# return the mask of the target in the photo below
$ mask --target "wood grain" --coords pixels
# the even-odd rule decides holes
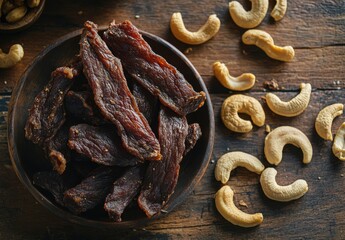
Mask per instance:
[[[260,49],[240,43],[240,38],[244,30],[237,27],[230,18],[227,9],[228,1],[184,1],[180,0],[164,2],[151,0],[138,2],[130,0],[106,1],[62,1],[47,1],[45,9],[40,19],[28,30],[18,33],[1,36],[0,45],[6,51],[12,43],[24,43],[25,56],[22,62],[14,68],[0,71],[0,239],[114,239],[114,237],[126,239],[227,239],[235,238],[246,239],[343,239],[345,232],[345,207],[344,203],[345,169],[344,163],[336,159],[331,152],[331,142],[327,142],[318,137],[313,127],[315,118],[319,110],[325,106],[337,102],[345,103],[345,2],[341,0],[323,0],[289,1],[287,14],[280,23],[274,23],[268,14],[259,28],[269,31],[277,44],[294,46],[296,50],[296,58],[290,63],[282,63],[269,59]],[[106,25],[114,18],[118,21],[129,19],[140,28],[164,38],[183,52],[191,46],[178,42],[172,35],[168,27],[171,13],[181,11],[187,27],[191,30],[195,30],[205,22],[209,14],[216,13],[223,23],[217,36],[201,46],[193,46],[191,51],[187,56],[202,76],[211,94],[215,113],[216,135],[213,157],[214,162],[227,151],[242,150],[257,156],[268,167],[263,154],[264,128],[256,128],[248,134],[235,134],[225,128],[220,119],[220,108],[223,101],[230,93],[220,85],[213,76],[211,65],[216,60],[224,61],[235,76],[245,72],[253,72],[258,79],[255,88],[245,93],[260,100],[266,94],[261,85],[266,80],[275,79],[286,89],[277,93],[281,98],[286,100],[297,94],[299,83],[303,81],[311,83],[313,87],[311,104],[303,114],[295,118],[284,118],[271,113],[264,103],[264,108],[267,114],[267,123],[273,128],[283,125],[295,126],[305,132],[312,142],[314,153],[312,162],[305,166],[301,163],[302,152],[291,145],[285,148],[282,163],[277,167],[279,184],[287,184],[298,178],[304,178],[309,184],[309,191],[303,198],[289,203],[278,203],[268,199],[264,196],[259,184],[259,176],[242,169],[236,169],[229,183],[235,190],[235,202],[243,200],[249,207],[238,207],[249,213],[262,212],[265,220],[261,226],[250,229],[234,227],[220,216],[215,209],[213,196],[222,185],[214,180],[214,164],[210,164],[205,175],[194,191],[183,204],[166,216],[140,229],[130,229],[126,231],[101,231],[71,224],[53,215],[35,201],[26,189],[22,186],[12,170],[7,150],[6,128],[7,106],[12,89],[25,69],[39,52],[58,38],[69,32],[80,28],[85,20],[90,19],[101,25]],[[339,116],[332,125],[334,133],[344,120],[345,116]],[[244,5],[249,9],[249,1],[241,0]],[[270,1],[270,10],[275,2]]]

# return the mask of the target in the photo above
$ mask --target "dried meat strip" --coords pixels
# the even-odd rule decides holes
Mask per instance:
[[[64,204],[68,209],[74,213],[78,214],[86,211],[93,208],[102,202],[110,191],[113,183],[116,178],[116,173],[114,169],[109,167],[101,167],[94,170],[90,176],[85,179],[78,185],[64,192],[64,196],[63,200]]]
[[[178,116],[177,114],[166,108],[162,108],[159,115],[158,126],[158,133],[162,151],[162,160],[159,162],[150,162],[145,175],[144,181],[138,200],[138,204],[148,217],[151,217],[159,212],[169,199],[174,190],[178,180],[180,165],[185,149],[185,140],[188,133],[188,124],[186,118]]]
[[[193,123],[188,126],[188,133],[185,142],[185,150],[184,155],[187,155],[194,147],[199,139],[202,135],[202,132],[199,124],[197,123]]]
[[[125,209],[133,199],[137,196],[140,191],[140,187],[141,187],[145,172],[145,168],[144,165],[138,165],[127,170],[122,177],[121,177],[114,182],[111,193],[107,196],[105,201],[104,208],[108,213],[110,218],[117,222],[122,221],[121,216]]]
[[[171,65],[162,57],[154,53],[149,45],[143,38],[136,28],[129,20],[119,24],[111,23],[109,29],[104,33],[103,38],[116,57],[120,58],[125,69],[132,77],[153,95],[158,97],[162,104],[166,106],[181,115],[185,115],[191,112],[195,111],[203,105],[206,98],[205,92],[196,92],[177,69]]]
[[[78,153],[91,159],[91,161],[100,164],[110,166],[129,166],[136,165],[140,160],[134,156],[126,152],[121,145],[120,140],[116,133],[112,128],[104,126],[102,127],[95,127],[90,125],[84,124],[80,124],[70,128],[69,138],[68,143],[69,148],[73,149]]]
[[[42,146],[46,140],[53,137],[65,121],[65,110],[63,104],[64,96],[71,87],[74,81],[73,81],[79,73],[78,69],[71,67],[59,67],[51,75],[51,79],[47,86],[36,96],[33,105],[29,111],[29,115],[25,127],[25,137],[33,142]]]
[[[120,60],[113,55],[105,43],[100,37],[97,32],[97,26],[91,22],[87,21],[85,25],[80,44],[80,53],[83,64],[83,71],[93,91],[95,102],[104,117],[115,125],[121,138],[123,147],[130,153],[141,159],[150,160],[160,160],[161,158],[159,143],[144,116],[140,112],[133,96],[129,90],[125,79]]]

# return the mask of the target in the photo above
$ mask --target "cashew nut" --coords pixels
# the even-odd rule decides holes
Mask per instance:
[[[265,141],[264,151],[267,161],[271,164],[277,165],[281,162],[283,149],[286,144],[291,144],[302,149],[303,155],[303,163],[307,164],[311,161],[313,152],[311,143],[305,134],[296,128],[288,126],[283,126],[277,128],[272,131],[266,136]]]
[[[236,1],[233,1],[229,3],[229,11],[231,16],[233,20],[239,27],[246,28],[254,28],[260,24],[264,18],[267,12],[268,6],[269,5],[268,0],[249,0],[252,2],[252,6],[250,11],[246,11],[240,3]]]
[[[286,12],[287,8],[287,0],[275,0],[277,1],[276,4],[271,13],[271,15],[274,19],[276,21],[280,21],[284,16]]]
[[[298,115],[302,113],[307,107],[309,103],[311,94],[311,86],[309,83],[305,84],[306,83],[301,83],[300,85],[301,91],[298,95],[289,101],[287,102],[281,101],[279,97],[272,93],[270,93],[266,94],[266,101],[269,108],[275,113],[279,115],[289,117],[293,117]]]
[[[332,141],[333,139],[332,131],[331,131],[333,119],[338,116],[342,114],[343,112],[344,105],[339,103],[337,103],[326,107],[321,110],[318,115],[315,122],[315,128],[319,136],[324,139]]]
[[[9,23],[13,23],[18,21],[24,17],[27,11],[27,10],[26,6],[23,6],[16,8],[9,12],[6,16],[6,21]]]
[[[235,77],[231,76],[226,65],[220,62],[215,62],[213,65],[213,70],[216,77],[223,86],[231,90],[236,91],[242,91],[247,90],[253,87],[255,83],[255,77],[253,74],[249,73],[245,73],[239,76],[240,77]]]
[[[261,186],[263,190],[263,191],[267,197],[273,200],[282,202],[286,202],[297,199],[303,196],[308,190],[308,185],[306,181],[302,179],[299,179],[292,183],[292,184],[285,186],[278,185],[276,181],[277,170],[273,168],[266,168],[262,173],[260,179]]]
[[[234,193],[230,186],[225,185],[219,190],[218,191],[215,196],[215,204],[218,211],[224,218],[233,224],[236,225],[243,227],[253,227],[258,225],[262,223],[263,219],[263,217],[262,213],[249,214],[242,211],[237,208],[234,203],[233,200]]]
[[[36,7],[40,4],[40,0],[27,0],[27,3],[30,8],[32,8]]]
[[[345,159],[345,121],[339,128],[336,133],[332,148],[332,150],[335,156],[339,159],[344,161]]]
[[[1,7],[2,14],[6,15],[11,11],[16,8],[16,6],[8,0],[4,0],[4,1]]]
[[[181,13],[177,12],[178,13],[173,13],[170,23],[170,27],[173,34],[177,39],[185,43],[194,45],[201,44],[207,41],[217,34],[216,33],[219,31],[220,25],[220,21],[216,14],[210,15],[207,21],[198,31],[194,32],[188,31],[185,27],[182,17]]]
[[[21,45],[17,44],[14,44],[10,49],[8,54],[3,53],[1,49],[0,50],[0,68],[9,68],[13,66],[19,62],[23,57],[24,55],[24,51]]]
[[[295,53],[293,47],[289,46],[281,47],[274,45],[274,41],[272,37],[267,32],[260,30],[247,30],[242,36],[242,40],[244,44],[251,45],[255,45],[260,48],[270,57],[277,60],[284,61],[291,61],[294,57]]]
[[[249,154],[243,152],[237,151],[233,151],[235,152],[230,152],[225,154],[221,156],[217,163],[215,170],[215,177],[217,181],[221,181],[224,184],[228,182],[230,177],[231,171],[236,168],[239,167],[244,167],[250,171],[260,174],[264,169],[265,168],[261,161],[255,157]]]
[[[235,132],[241,132],[239,133],[248,132],[254,127],[250,121],[244,120],[239,117],[238,113],[244,113],[250,115],[252,120],[254,124],[260,127],[264,125],[265,119],[265,113],[259,101],[252,97],[240,94],[236,94],[227,98],[223,103],[221,111],[221,117],[223,122],[227,128]]]

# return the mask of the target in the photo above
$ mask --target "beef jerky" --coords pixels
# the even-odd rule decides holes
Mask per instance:
[[[48,138],[52,138],[65,121],[65,110],[63,104],[63,100],[65,95],[72,85],[75,78],[79,72],[76,68],[64,67],[57,68],[52,74],[50,82],[48,84],[35,98],[33,105],[29,111],[29,115],[25,127],[25,137],[33,142],[42,146],[43,144]]]
[[[85,25],[80,44],[80,53],[83,64],[83,71],[92,89],[95,102],[104,117],[116,126],[118,134],[121,138],[123,147],[130,153],[141,159],[150,160],[160,160],[161,158],[159,143],[145,118],[139,110],[134,98],[128,88],[120,60],[113,55],[105,43],[100,37],[97,32],[97,26],[91,22],[87,21]]]
[[[130,21],[126,21],[119,24],[111,23],[109,29],[104,33],[103,38],[116,57],[120,58],[125,69],[135,80],[153,95],[158,97],[161,103],[181,115],[185,115],[196,110],[201,107],[204,103],[206,96],[204,92],[196,92],[177,69],[171,65],[162,57],[154,53],[149,45],[143,38],[136,27]]]
[[[188,133],[186,137],[185,144],[185,149],[184,156],[188,154],[189,151],[193,149],[196,144],[198,140],[201,136],[202,134],[200,126],[198,123],[193,123],[188,126]]]
[[[103,118],[99,111],[96,107],[93,101],[93,97],[91,92],[87,91],[76,92],[74,91],[68,91],[68,92],[65,97],[65,105],[67,113],[73,118],[79,120],[92,125],[103,125],[107,123]]]
[[[100,164],[110,166],[126,166],[135,165],[140,160],[134,156],[126,152],[120,144],[120,140],[113,129],[109,127],[95,127],[90,125],[84,124],[80,124],[70,128],[70,132],[69,136],[68,145],[71,149],[75,150],[78,153],[89,158],[94,162]]]
[[[104,208],[108,213],[110,218],[117,222],[121,222],[121,216],[125,209],[134,198],[140,191],[140,189],[145,172],[144,165],[138,165],[127,170],[122,177],[121,177],[114,182],[111,193],[107,196],[105,201]]]
[[[145,213],[149,218],[160,212],[161,208],[166,204],[174,190],[178,180],[180,165],[185,149],[185,140],[188,133],[188,124],[186,118],[179,116],[167,108],[162,108],[159,115],[158,126],[158,134],[162,152],[162,160],[159,162],[150,162],[150,163],[145,174],[144,182],[138,199],[138,205]]]
[[[116,176],[114,169],[107,167],[101,167],[94,170],[90,176],[85,179],[78,185],[64,192],[64,196],[63,201],[65,206],[71,211],[76,214],[79,214],[93,208],[102,202],[110,191],[112,184],[115,180]]]

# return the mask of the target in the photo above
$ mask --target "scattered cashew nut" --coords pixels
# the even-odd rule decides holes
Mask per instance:
[[[267,12],[269,3],[268,0],[251,0],[252,4],[251,10],[250,11],[246,11],[240,3],[236,1],[233,1],[229,3],[229,11],[231,16],[233,20],[239,27],[246,28],[254,28],[260,24],[265,17],[265,16]]]
[[[296,128],[288,126],[283,126],[277,128],[273,130],[266,136],[265,141],[264,151],[267,161],[271,164],[277,165],[281,162],[283,149],[286,144],[291,144],[302,149],[303,155],[303,163],[308,164],[312,159],[313,151],[312,146],[309,140],[305,134]]]
[[[262,223],[263,219],[263,217],[262,213],[249,214],[242,211],[237,208],[234,203],[233,200],[234,193],[230,186],[226,185],[219,189],[215,196],[215,204],[218,211],[224,218],[233,224],[238,226],[245,227],[253,227],[258,225]]]
[[[16,44],[12,46],[11,47],[8,54],[3,53],[1,49],[0,50],[0,68],[9,68],[13,66],[18,63],[22,59],[24,55],[24,51],[22,46],[20,44]]]
[[[287,8],[287,0],[277,0],[276,4],[271,13],[271,15],[274,19],[276,21],[280,21],[284,16],[286,12]]]
[[[236,94],[227,98],[223,103],[221,111],[221,117],[223,122],[227,128],[235,132],[241,132],[239,133],[248,132],[252,130],[253,126],[250,121],[244,120],[239,117],[238,113],[244,113],[250,115],[252,120],[254,124],[260,127],[264,125],[265,121],[265,113],[259,101],[252,97],[240,94]]]
[[[333,140],[332,129],[332,123],[334,118],[342,114],[343,112],[344,105],[339,103],[338,103],[330,105],[324,108],[319,112],[315,122],[315,127],[316,131],[321,138],[332,141]]]
[[[294,57],[295,53],[293,47],[289,46],[282,47],[274,45],[274,41],[272,37],[267,32],[260,30],[247,30],[242,36],[242,40],[244,44],[251,45],[255,45],[260,48],[270,57],[277,60],[284,61],[291,61]]]
[[[289,117],[293,117],[298,115],[302,113],[307,107],[309,103],[311,94],[311,86],[309,83],[305,84],[306,83],[301,83],[300,85],[301,91],[298,95],[289,101],[287,102],[281,101],[279,97],[272,93],[270,93],[266,94],[266,102],[269,108],[275,113],[279,115]]]
[[[173,13],[170,23],[170,27],[173,34],[177,39],[185,43],[194,45],[201,44],[207,41],[217,34],[216,33],[219,31],[220,25],[220,21],[216,14],[210,15],[207,21],[198,31],[194,32],[188,31],[185,27],[182,17],[181,13],[177,12],[178,13]]]
[[[236,168],[239,167],[244,167],[250,171],[260,174],[264,169],[265,168],[261,161],[255,157],[249,154],[243,152],[237,151],[233,151],[235,152],[230,152],[225,154],[221,156],[217,163],[215,170],[215,177],[217,181],[221,181],[224,184],[228,182],[230,177],[231,171]]]
[[[291,201],[299,198],[303,196],[308,190],[308,185],[306,181],[302,179],[299,179],[292,183],[292,184],[285,186],[278,185],[276,181],[277,170],[273,168],[266,168],[262,173],[260,179],[261,186],[266,196],[271,199],[276,201],[285,202]]]
[[[26,6],[23,6],[16,8],[9,12],[6,16],[6,21],[9,23],[13,23],[18,21],[24,17],[27,11],[27,7]]]
[[[345,121],[339,128],[336,133],[332,148],[333,154],[339,159],[343,161],[345,160]]]
[[[240,77],[235,77],[231,76],[226,65],[218,61],[213,64],[213,68],[214,74],[219,81],[224,87],[234,91],[242,91],[247,90],[253,87],[255,83],[255,77],[253,74],[249,73],[245,73],[239,76]]]

